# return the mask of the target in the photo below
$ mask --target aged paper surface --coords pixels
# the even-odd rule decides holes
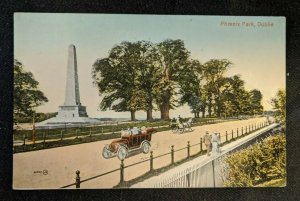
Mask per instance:
[[[81,14],[14,13],[14,71],[15,75],[14,88],[14,124],[13,189],[44,189],[77,188],[99,189],[106,188],[178,188],[272,186],[285,186],[286,181],[285,160],[285,108],[285,76],[285,17],[189,16]],[[238,150],[246,159],[240,163],[248,162],[253,169],[254,176],[235,180],[230,165],[230,158]],[[249,145],[269,148],[268,157],[260,160],[254,165],[249,162],[260,157],[248,155]],[[273,166],[263,166],[269,159],[273,161]],[[274,159],[269,157],[272,151],[276,152]],[[269,145],[268,138],[277,143]],[[279,170],[273,170],[274,163]],[[205,137],[207,131],[209,137]]]

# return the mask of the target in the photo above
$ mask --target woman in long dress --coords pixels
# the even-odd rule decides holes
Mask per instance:
[[[212,155],[215,155],[219,153],[219,148],[220,140],[217,132],[214,132],[212,136]]]

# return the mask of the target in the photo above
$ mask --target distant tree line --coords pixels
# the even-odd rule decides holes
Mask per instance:
[[[232,62],[226,59],[212,59],[201,65],[199,60],[191,58],[191,54],[187,49],[182,40],[173,40],[169,39],[158,43],[152,43],[148,41],[143,41],[131,42],[125,41],[113,47],[106,58],[97,59],[93,66],[92,76],[102,98],[100,105],[101,110],[111,109],[117,112],[127,111],[131,112],[131,120],[135,120],[135,115],[136,111],[145,111],[147,115],[147,120],[152,120],[152,110],[159,110],[161,114],[161,119],[165,120],[169,119],[169,111],[184,104],[188,104],[195,117],[200,117],[200,113],[205,117],[225,117],[243,115],[251,115],[262,114],[263,110],[261,103],[262,99],[262,95],[260,91],[256,89],[247,92],[244,86],[245,82],[241,79],[240,75],[235,75],[231,77],[226,77],[225,74],[232,64]]]

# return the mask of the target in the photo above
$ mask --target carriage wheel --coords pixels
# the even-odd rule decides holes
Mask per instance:
[[[118,150],[117,155],[119,159],[120,160],[124,160],[128,154],[128,150],[123,146],[120,146]]]

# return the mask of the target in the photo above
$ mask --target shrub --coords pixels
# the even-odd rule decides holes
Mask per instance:
[[[254,186],[263,182],[268,181],[273,179],[284,178],[286,177],[286,140],[284,134],[277,134],[279,135],[271,136],[266,138],[262,141],[246,149],[240,151],[228,156],[225,160],[227,172],[224,184],[225,186],[238,187],[249,187]]]

